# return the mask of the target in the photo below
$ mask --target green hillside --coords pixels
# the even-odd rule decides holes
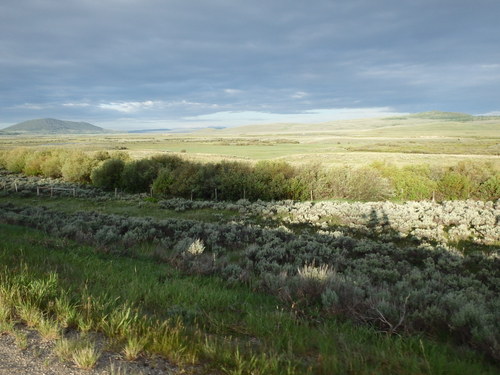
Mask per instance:
[[[12,133],[25,134],[33,133],[40,134],[81,134],[104,133],[108,131],[100,127],[84,122],[65,121],[51,118],[46,118],[44,119],[37,119],[25,121],[2,129],[2,132],[12,134]]]

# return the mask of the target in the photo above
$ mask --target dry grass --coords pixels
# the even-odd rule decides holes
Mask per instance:
[[[81,337],[73,339],[63,338],[57,341],[53,351],[62,361],[71,361],[78,367],[84,369],[90,369],[94,367],[99,359],[101,354],[94,343],[84,337]]]

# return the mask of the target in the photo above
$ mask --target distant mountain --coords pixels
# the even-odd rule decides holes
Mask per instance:
[[[8,127],[1,130],[2,133],[19,134],[29,134],[33,133],[38,134],[85,134],[106,133],[110,131],[94,125],[84,122],[80,122],[66,121],[49,118],[43,119],[36,119],[22,122]]]

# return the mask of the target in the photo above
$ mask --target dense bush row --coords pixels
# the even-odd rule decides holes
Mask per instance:
[[[353,237],[326,231],[298,235],[284,228],[273,228],[235,223],[206,223],[175,219],[155,220],[151,218],[134,218],[85,212],[65,214],[40,207],[23,208],[3,203],[0,208],[0,221],[35,227],[57,236],[68,237],[95,244],[106,250],[132,255],[133,245],[148,242],[154,244],[150,255],[159,261],[168,261],[190,272],[219,275],[231,282],[244,282],[278,295],[299,314],[306,308],[317,306],[325,313],[343,316],[373,325],[386,332],[429,332],[436,335],[446,334],[487,354],[492,358],[500,361],[500,322],[497,315],[500,310],[500,259],[497,248],[490,246],[488,251],[462,254],[450,247],[423,243],[401,244],[380,241],[361,236]],[[458,215],[458,220],[466,218]]]
[[[338,201],[300,202],[288,200],[284,201],[251,201],[243,199],[233,202],[192,200],[180,198],[158,200],[158,207],[176,211],[208,209],[221,212],[234,211],[244,223],[263,223],[275,227],[284,225],[296,232],[308,231],[315,232],[319,230],[335,232],[353,236],[360,235],[373,237],[390,241],[421,241],[458,246],[461,250],[472,251],[481,245],[497,245],[500,240],[500,200],[484,202],[475,200],[435,202],[427,201],[399,204],[391,202],[342,202]],[[0,190],[4,187],[11,191],[17,186],[19,194],[33,196],[40,186],[40,194],[45,195],[51,194],[50,187],[61,188],[53,191],[53,196],[73,196],[103,200],[115,199],[115,193],[101,190],[90,185],[79,185],[58,180],[13,174],[0,169]],[[141,205],[149,194],[129,194],[119,193],[116,198]]]
[[[56,150],[42,150],[34,151],[24,147],[0,153],[0,166],[12,172],[49,177],[62,178],[66,181],[77,183],[90,183],[105,190],[122,189],[129,193],[148,193],[152,190],[158,197],[178,197],[199,199],[236,201],[240,199],[261,200],[293,200],[346,199],[373,201],[392,199],[403,200],[440,200],[469,199],[495,200],[500,197],[500,173],[490,164],[478,162],[462,162],[452,167],[436,168],[425,166],[398,167],[382,163],[374,163],[368,166],[354,168],[346,166],[327,169],[318,164],[296,167],[282,161],[262,161],[253,165],[241,162],[197,163],[172,155],[158,155],[139,160],[130,160],[125,153],[96,152],[91,154],[78,151]]]

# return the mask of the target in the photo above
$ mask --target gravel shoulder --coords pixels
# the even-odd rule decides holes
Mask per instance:
[[[141,359],[132,362],[123,360],[120,354],[104,350],[95,368],[88,370],[79,369],[73,363],[65,363],[55,356],[53,350],[55,343],[44,341],[36,331],[16,327],[17,331],[26,336],[27,340],[26,345],[19,345],[13,334],[0,334],[0,375],[167,375],[188,374],[193,373],[185,370],[180,370],[162,358],[155,358]]]

